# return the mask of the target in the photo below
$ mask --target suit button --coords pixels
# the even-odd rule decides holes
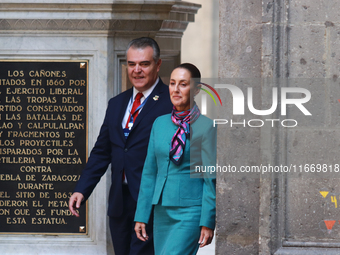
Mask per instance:
[[[126,148],[123,150],[126,152],[129,150]]]

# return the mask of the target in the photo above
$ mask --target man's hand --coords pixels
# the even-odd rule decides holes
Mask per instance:
[[[211,229],[207,227],[203,226],[202,225],[200,238],[198,242],[200,244],[200,248],[201,248],[211,243],[214,235],[214,230]]]
[[[142,241],[147,241],[149,237],[148,236],[146,232],[146,225],[145,223],[137,222],[136,221],[135,227],[135,231],[138,239],[140,239]]]
[[[80,192],[77,192],[73,193],[69,200],[69,209],[74,216],[79,217],[79,215],[77,211],[76,210],[80,208],[81,202],[82,202],[84,198],[83,194],[79,193]]]

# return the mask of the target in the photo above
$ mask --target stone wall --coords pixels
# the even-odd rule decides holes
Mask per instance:
[[[264,165],[301,167],[298,174],[279,174],[261,175],[257,177],[221,174],[218,178],[218,206],[217,254],[339,254],[339,208],[337,203],[340,193],[337,174],[334,170],[338,163],[340,139],[337,125],[339,121],[338,107],[339,89],[339,49],[338,45],[339,37],[339,8],[335,3],[320,1],[241,1],[220,0],[220,41],[219,76],[223,78],[250,78],[259,82],[252,84],[253,90],[261,91],[252,98],[265,110],[271,105],[271,88],[300,87],[310,90],[311,100],[305,105],[312,115],[308,117],[293,107],[289,108],[286,116],[276,112],[263,118],[294,119],[299,123],[295,128],[287,128],[282,126],[253,128],[245,127],[225,128],[219,128],[219,160],[225,164],[239,165]],[[317,173],[316,168],[324,165],[324,171]],[[245,119],[253,117],[246,114]],[[300,95],[295,98],[304,97]]]

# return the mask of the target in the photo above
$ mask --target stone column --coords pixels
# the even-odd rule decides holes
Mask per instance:
[[[259,214],[260,184],[259,179],[240,178],[236,175],[220,173],[218,177],[217,184],[217,229],[216,254],[235,254],[242,255],[257,254],[259,249],[258,241],[259,237]],[[220,9],[219,76],[221,78],[246,78],[257,79],[261,77],[262,18],[262,7],[261,2],[244,0],[240,1],[234,1],[220,0]],[[243,165],[256,165],[261,163],[260,138],[261,132],[260,128],[226,127],[219,126],[218,135],[218,165],[230,165],[239,167]],[[252,116],[248,114],[239,118],[232,118],[239,121]],[[231,102],[225,93],[223,102]],[[253,100],[260,100],[260,93]],[[231,117],[231,108],[227,110]],[[232,105],[228,103],[224,108]]]
[[[180,62],[181,37],[189,22],[194,21],[194,15],[200,7],[199,5],[177,1],[147,1],[139,0],[133,1],[97,0],[56,0],[52,1],[30,0],[3,0],[0,4],[0,60],[87,60],[89,65],[88,74],[88,152],[92,148],[97,137],[104,115],[108,100],[122,91],[122,83],[126,80],[124,76],[125,52],[127,43],[132,39],[142,36],[148,36],[156,39],[160,46],[163,62],[160,75],[166,79],[170,75],[171,70]],[[56,233],[52,235],[26,233],[22,234],[10,233],[1,233],[0,238],[1,253],[12,254],[113,254],[106,215],[108,189],[110,185],[110,177],[108,172],[95,189],[89,200],[88,217],[88,233],[84,235],[65,235]]]

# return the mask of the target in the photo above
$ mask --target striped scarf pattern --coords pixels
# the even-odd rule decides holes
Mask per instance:
[[[200,111],[196,104],[192,108],[186,111],[177,111],[174,106],[171,114],[171,118],[172,122],[178,126],[178,128],[173,137],[171,141],[170,148],[170,154],[169,152],[170,159],[174,164],[179,165],[181,164],[183,157],[183,153],[185,148],[186,140],[190,134],[190,125],[196,121],[200,115]]]

